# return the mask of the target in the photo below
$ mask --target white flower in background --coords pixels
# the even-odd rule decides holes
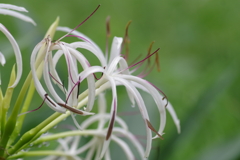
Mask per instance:
[[[16,79],[14,83],[11,87],[15,87],[18,83],[21,77],[22,73],[22,58],[21,54],[20,49],[16,41],[9,31],[0,23],[0,31],[7,37],[11,44],[13,48],[15,54],[17,66],[17,75]],[[28,12],[25,8],[16,6],[14,5],[8,4],[4,4],[0,3],[0,14],[7,15],[9,15],[20,19],[24,21],[29,22],[35,25],[36,25],[34,21],[31,18],[20,13],[19,12],[24,12]],[[6,62],[4,55],[0,52],[0,62],[2,66],[3,66]],[[16,11],[20,11],[18,12]]]
[[[82,159],[86,160],[99,159],[101,152],[102,146],[105,140],[105,133],[107,132],[107,128],[104,128],[106,122],[111,119],[111,115],[106,113],[106,102],[104,94],[100,94],[98,98],[98,114],[92,116],[87,119],[82,123],[83,131],[69,131],[80,135],[78,136],[74,136],[58,139],[58,141],[60,144],[56,150],[64,153],[67,155],[64,157],[58,157],[62,160],[67,160],[67,157],[70,157],[75,160],[82,160]],[[126,159],[130,160],[137,159],[134,155],[133,150],[137,152],[141,160],[145,160],[143,148],[139,141],[137,139],[132,133],[128,131],[128,126],[120,117],[116,116],[116,123],[118,123],[119,127],[114,127],[112,135],[110,140],[120,146],[124,153],[125,153]],[[111,149],[107,147],[106,153],[104,156],[104,160],[110,160],[114,158],[114,155],[111,156]],[[85,141],[84,138],[85,136],[92,137],[86,144],[80,145],[82,140]],[[88,127],[98,121],[98,125],[96,129],[88,129]],[[125,137],[129,142],[131,142],[134,147],[135,148],[131,148],[125,141],[120,138]],[[56,159],[58,156],[49,156],[43,159],[48,160]],[[125,160],[124,156],[121,157]],[[84,154],[84,158],[82,157]]]

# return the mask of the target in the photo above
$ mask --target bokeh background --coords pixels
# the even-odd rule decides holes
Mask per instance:
[[[156,160],[235,160],[240,159],[240,84],[239,64],[240,56],[240,28],[240,0],[201,0],[197,1],[181,0],[136,0],[128,1],[106,0],[87,1],[79,0],[61,0],[55,1],[41,0],[2,0],[1,3],[9,3],[25,7],[29,11],[28,16],[32,17],[37,23],[36,27],[16,19],[0,15],[0,20],[14,35],[22,49],[24,60],[24,76],[28,75],[30,54],[33,48],[42,38],[51,23],[59,16],[61,26],[67,26],[73,28],[84,19],[101,3],[100,8],[94,16],[78,29],[80,31],[92,38],[104,51],[105,47],[105,20],[107,16],[111,15],[111,30],[112,36],[123,36],[127,22],[132,20],[129,32],[130,40],[130,56],[132,60],[140,54],[145,54],[151,42],[155,40],[154,49],[160,48],[160,58],[161,72],[153,71],[146,79],[153,83],[163,90],[174,107],[181,122],[181,134],[178,134],[169,113],[165,131],[164,140],[154,140],[152,152],[149,159]],[[9,72],[15,60],[11,49],[1,33],[0,40],[0,50],[7,56],[7,63],[1,70],[2,87],[5,91],[9,76]],[[28,130],[53,112],[46,106],[40,111],[28,115],[26,120],[24,130]],[[143,122],[138,114],[134,116],[122,116],[128,123],[133,132],[144,135]],[[137,108],[132,108],[125,94],[125,89],[119,89],[119,112],[137,111]],[[152,99],[146,96],[147,103],[151,120],[155,127],[159,124],[159,115]],[[32,105],[33,109],[41,104],[41,100],[36,93]],[[118,150],[111,149],[117,154]],[[144,139],[140,140],[144,143]]]

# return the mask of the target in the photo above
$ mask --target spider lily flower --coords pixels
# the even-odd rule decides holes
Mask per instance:
[[[90,64],[83,54],[70,44],[61,41],[64,37],[68,37],[70,33],[74,32],[74,30],[80,26],[92,16],[98,9],[100,5],[82,22],[75,28],[67,33],[67,34],[63,36],[56,41],[52,41],[50,36],[41,41],[34,49],[32,53],[31,60],[31,68],[33,75],[34,82],[37,90],[40,95],[48,105],[49,107],[58,112],[64,113],[69,110],[78,114],[85,115],[92,115],[93,113],[82,111],[76,109],[78,102],[77,98],[79,89],[74,87],[77,85],[80,85],[78,81],[79,80],[78,76],[78,62],[84,71]],[[64,54],[66,62],[68,71],[68,86],[66,89],[61,81],[58,74],[56,70],[56,65],[59,59]],[[95,81],[93,75],[88,75],[87,80],[89,91],[87,108],[92,108],[94,103],[93,99],[95,98],[95,87],[94,85]],[[38,79],[37,72],[41,72],[41,67],[39,68],[39,63],[43,63],[44,67],[43,68],[43,75],[45,83],[49,91],[55,100],[50,98]],[[61,99],[57,92],[55,90],[52,84],[51,79],[64,93],[66,98],[65,100]],[[72,113],[71,114],[75,123],[76,121]],[[53,50],[57,50],[53,57]],[[43,46],[43,52],[39,51]],[[81,127],[77,124],[78,128]],[[91,51],[91,48],[88,49]],[[40,71],[36,71],[39,69]]]
[[[13,48],[15,54],[17,66],[17,76],[15,81],[11,87],[15,87],[18,83],[21,77],[22,73],[22,58],[21,54],[20,49],[16,41],[9,31],[5,28],[5,26],[0,23],[0,31],[7,37],[11,44]],[[35,25],[36,25],[34,21],[30,18],[29,17],[17,12],[17,11],[22,12],[27,12],[27,10],[25,8],[16,6],[14,5],[8,4],[4,4],[0,3],[0,14],[9,15],[10,15],[17,18],[21,19],[21,20],[29,22]],[[6,61],[4,56],[0,51],[0,62],[2,66],[6,63]]]
[[[114,129],[114,124],[116,116],[117,110],[117,86],[125,86],[127,92],[131,102],[133,106],[137,105],[144,121],[147,135],[147,144],[145,152],[145,157],[148,157],[151,149],[152,138],[162,137],[166,122],[166,109],[170,112],[178,131],[180,134],[180,124],[176,114],[172,106],[166,102],[166,98],[162,91],[152,84],[143,78],[148,74],[148,72],[144,73],[144,72],[138,76],[131,75],[137,69],[129,70],[133,67],[141,64],[152,56],[156,54],[158,50],[152,53],[150,53],[142,60],[134,64],[129,66],[125,58],[121,54],[124,39],[120,37],[114,37],[111,48],[110,52],[110,56],[108,60],[101,57],[104,57],[103,52],[99,50],[97,46],[87,37],[81,33],[76,31],[72,33],[79,37],[84,37],[80,39],[82,39],[84,44],[88,44],[90,41],[95,50],[94,54],[100,61],[102,65],[102,69],[98,66],[92,66],[83,71],[79,75],[80,78],[79,83],[80,83],[88,76],[94,73],[99,72],[104,73],[100,80],[96,82],[96,89],[105,88],[110,88],[112,91],[111,118],[108,126],[108,130],[101,154],[101,159],[108,148],[110,141],[112,132]],[[150,94],[155,102],[160,114],[160,125],[158,131],[154,129],[150,122],[150,119],[148,113],[147,108],[143,99],[138,89],[145,91]],[[57,29],[67,32],[71,31],[69,28],[59,28]],[[152,137],[151,130],[158,134],[154,137]]]
[[[89,63],[87,59],[83,55],[83,54],[78,51],[69,44],[61,41],[57,41],[53,42],[49,36],[43,40],[38,44],[37,44],[32,53],[31,58],[31,68],[32,74],[36,89],[39,94],[48,106],[55,111],[62,113],[64,113],[68,110],[71,111],[72,119],[73,117],[74,122],[79,129],[81,129],[76,120],[73,114],[88,115],[92,115],[93,113],[88,112],[81,110],[76,109],[78,103],[77,101],[78,89],[72,87],[78,84],[78,71],[77,62],[81,65],[83,69],[89,68]],[[59,77],[59,75],[56,69],[56,65],[58,61],[61,56],[64,56],[67,65],[68,73],[67,79],[68,81],[68,86],[65,88]],[[92,93],[92,97],[90,94],[88,98],[95,98],[95,89],[94,85],[95,81],[93,75],[89,75],[87,78],[88,82],[88,87]],[[63,100],[52,84],[56,84],[65,96]],[[48,91],[45,90],[39,78],[39,74],[43,74],[43,78]],[[89,101],[88,105],[93,105],[93,101]],[[38,67],[36,65],[42,63],[43,65]],[[42,47],[43,47],[43,52],[39,52]],[[47,95],[49,91],[50,95]]]
[[[111,115],[106,113],[106,101],[105,96],[102,92],[98,98],[98,113],[86,119],[82,124],[83,131],[69,131],[77,134],[74,135],[74,136],[58,139],[59,145],[56,150],[61,152],[66,153],[67,156],[77,160],[84,159],[88,160],[95,159],[100,159],[101,150],[105,137],[105,133],[107,132],[107,128],[104,127],[106,122],[111,119]],[[136,159],[134,155],[132,150],[127,143],[120,138],[124,137],[131,142],[138,154],[141,160],[145,160],[143,147],[137,139],[128,129],[128,127],[124,120],[117,116],[116,117],[116,121],[119,125],[119,127],[114,127],[113,131],[113,135],[111,136],[110,140],[120,146],[128,160]],[[79,145],[83,139],[83,136],[93,137],[86,144],[79,146]],[[111,151],[108,147],[103,157],[108,160],[111,160]],[[98,122],[98,126],[94,129],[87,129],[94,123]],[[49,156],[43,160],[48,160],[53,159],[58,157],[55,156]],[[82,156],[85,152],[86,157],[82,158]],[[43,137],[43,141],[46,137],[48,139],[47,136]],[[65,157],[61,157],[61,159],[65,159]]]

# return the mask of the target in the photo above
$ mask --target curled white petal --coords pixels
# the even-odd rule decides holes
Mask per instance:
[[[146,91],[147,89],[149,93],[153,98],[156,104],[160,114],[160,124],[158,133],[162,135],[166,124],[166,115],[165,106],[164,106],[162,101],[160,97],[159,97],[160,95],[156,88],[153,87],[150,83],[145,80],[141,79],[141,78],[130,75],[118,75],[118,77],[132,81],[140,84],[145,88],[146,88]],[[156,135],[155,137],[157,137]]]
[[[22,12],[28,12],[24,7],[20,7],[15,5],[9,4],[0,3],[0,8],[10,9]]]
[[[181,133],[180,120],[179,120],[175,111],[173,107],[169,101],[168,104],[166,107],[166,108],[170,114],[176,126],[177,130],[179,134]],[[138,83],[134,82],[132,82],[134,86],[135,86],[140,89],[148,93],[150,92],[142,85]],[[165,98],[164,100],[162,100],[163,105],[167,104],[167,102]],[[163,97],[160,93],[159,95],[158,93],[159,99],[163,99]]]
[[[107,75],[105,75],[106,77],[109,81],[111,85],[112,93],[112,98],[111,111],[110,115],[111,113],[111,119],[108,125],[108,129],[106,137],[106,141],[105,139],[102,149],[100,158],[103,158],[104,154],[105,154],[110,142],[111,137],[112,133],[111,134],[115,121],[115,120],[117,109],[117,99],[116,84],[113,78]]]
[[[10,42],[13,48],[15,54],[17,66],[17,76],[15,81],[12,86],[9,87],[15,87],[18,83],[21,77],[22,73],[22,58],[21,53],[19,47],[17,43],[13,37],[5,27],[0,23],[0,31],[2,31],[8,39]]]
[[[29,17],[23,14],[19,13],[18,12],[6,9],[1,9],[0,7],[0,14],[9,15],[20,19],[24,21],[32,23],[34,25],[36,25],[36,23]]]
[[[179,134],[181,133],[180,120],[179,120],[175,111],[171,104],[172,103],[168,103],[167,107],[166,107],[170,114],[176,126],[177,130]]]
[[[70,47],[68,47],[68,48],[70,52],[81,64],[83,68],[84,69],[90,68],[89,67],[89,66],[88,62],[84,56],[78,51]],[[91,99],[93,99],[95,96],[95,87],[94,82],[95,84],[94,77],[93,75],[89,75],[87,78],[88,87],[89,93],[88,97]],[[91,111],[92,108],[94,104],[94,101],[90,100],[92,101],[88,101],[87,107],[87,111]]]
[[[30,64],[32,73],[32,75],[35,85],[35,87],[42,99],[45,99],[46,97],[46,93],[47,93],[44,89],[39,80],[38,77],[35,67],[35,62],[36,56],[39,50],[45,43],[45,41],[42,41],[37,45],[36,46],[32,52],[31,56],[31,60]],[[46,100],[45,103],[52,109],[56,111],[61,113],[65,113],[66,111],[66,109],[62,107],[59,106],[55,101],[51,99],[52,98],[48,96],[48,99],[50,100]]]
[[[145,104],[140,94],[135,87],[132,86],[129,82],[124,79],[119,78],[115,77],[115,79],[121,83],[127,88],[128,88],[128,89],[134,97],[136,102],[137,102],[140,112],[145,123],[145,125],[147,136],[147,144],[145,153],[145,157],[148,157],[150,153],[152,140],[151,141],[152,137],[151,131],[148,127],[146,120],[149,120],[148,112],[147,112]]]
[[[96,55],[99,59],[103,66],[106,66],[106,60],[105,60],[103,52],[101,50],[95,42],[90,39],[90,38],[83,34],[75,30],[75,31],[72,32],[72,34],[78,36],[82,37],[88,41],[85,42],[90,42],[94,47],[97,51],[97,54]],[[57,30],[67,32],[69,32],[73,30],[67,27],[57,27]],[[84,48],[86,47],[81,47]],[[93,53],[95,53],[94,51]]]

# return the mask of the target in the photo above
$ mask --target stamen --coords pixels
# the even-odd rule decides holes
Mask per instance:
[[[149,83],[156,89],[165,96],[161,99],[164,100],[165,98],[167,102],[165,106],[166,108],[168,104],[168,99],[165,93],[160,89],[152,83],[148,81],[147,82]]]
[[[45,98],[54,106],[56,107],[56,105],[48,98],[48,94],[45,94]]]
[[[64,93],[65,95],[66,93],[66,91],[64,85],[64,80],[62,80],[62,85]]]
[[[49,73],[50,77],[60,85],[63,86],[63,84],[56,79],[50,72],[49,70]]]
[[[123,41],[121,48],[121,52],[124,47],[124,45],[126,45],[125,56],[124,58],[127,60],[129,55],[129,46],[128,46],[130,42],[130,39],[128,35],[128,29],[132,21],[131,19],[127,24],[126,26],[125,33]]]
[[[113,128],[115,120],[116,112],[116,107],[117,103],[116,105],[116,99],[115,98],[113,104],[114,102],[114,107],[112,116],[111,120],[107,133],[106,139],[107,141],[110,137],[112,133]]]
[[[141,53],[139,56],[138,54],[138,57],[133,60],[129,65],[132,65],[138,61],[142,55]]]
[[[75,30],[78,28],[88,20],[99,8],[100,6],[99,4],[96,9],[84,20],[82,22],[69,32],[57,40],[58,41],[59,41],[65,37],[70,34]]]
[[[19,116],[32,112],[36,111],[42,107],[44,103],[47,98],[48,94],[45,94],[45,97],[43,101],[39,107],[35,109],[22,113],[17,116]]]
[[[102,72],[101,76],[98,78],[97,78],[95,73],[93,73],[94,77],[96,80],[100,80],[102,77],[104,73]]]
[[[146,67],[144,70],[144,71],[141,72],[139,75],[137,75],[137,77],[143,78],[145,77],[151,73],[151,71],[154,69],[155,66],[155,63],[150,67],[150,69],[148,69],[149,67]],[[148,70],[147,69],[148,69]]]
[[[79,76],[79,81],[77,93],[77,97],[76,97],[78,100],[78,96],[80,91],[80,83],[81,85],[80,81],[80,77]]]
[[[106,20],[106,47],[105,58],[108,59],[108,56],[109,52],[108,54],[109,50],[109,45],[110,31],[110,16],[108,16]]]
[[[156,130],[152,125],[149,120],[146,119],[147,124],[149,129],[150,129],[158,135],[160,139],[164,140],[164,139]]]
[[[115,109],[113,112],[113,116],[112,116],[109,128],[107,134],[106,139],[107,141],[110,137],[112,132],[115,119]]]
[[[159,73],[160,71],[160,66],[158,53],[156,55],[155,62],[157,65],[157,69]]]
[[[65,37],[76,37],[83,40],[84,41],[85,41],[92,44],[89,40],[81,36],[73,35],[68,35]]]
[[[155,42],[154,40],[153,43],[152,41],[148,49],[148,53],[147,55],[148,57],[151,53],[151,50],[153,45]],[[148,65],[150,65],[150,57],[148,60]]]
[[[59,105],[69,110],[70,111],[80,115],[81,115],[85,114],[83,112],[79,110],[69,106],[65,104],[60,103],[56,103]]]
[[[70,61],[68,55],[66,55],[66,56],[68,63],[68,70],[70,78],[73,84],[75,84],[75,83],[72,76],[71,71],[71,67],[70,69],[71,65],[70,67]]]
[[[70,96],[72,93],[75,87],[78,86],[78,91],[79,93],[79,89],[81,81],[81,77],[79,77],[79,80],[75,83],[74,84],[74,85],[70,91],[65,102],[66,105],[68,101],[70,97]],[[78,94],[76,95],[78,96]],[[77,97],[77,98],[78,98],[79,97]]]
[[[145,57],[145,58],[138,62],[132,65],[131,65],[125,69],[120,72],[122,72],[137,65],[143,62],[148,59],[153,55],[157,53],[160,49],[159,47],[156,51],[149,55]]]

